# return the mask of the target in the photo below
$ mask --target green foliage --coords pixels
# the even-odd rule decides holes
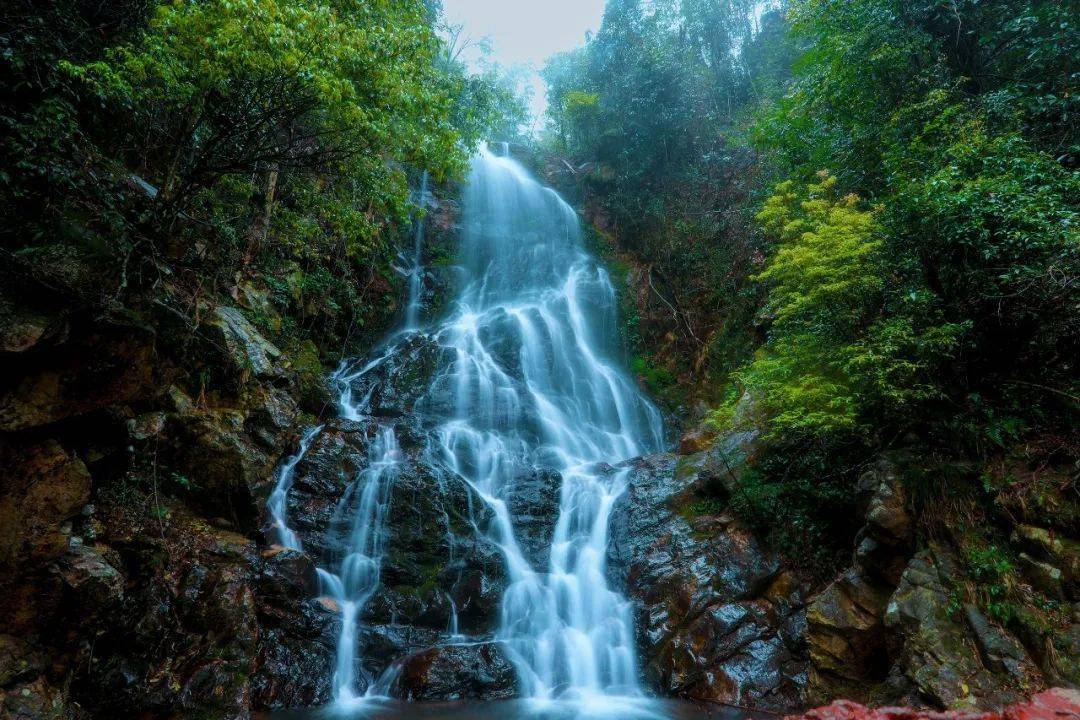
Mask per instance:
[[[858,361],[860,330],[866,325],[868,309],[876,305],[883,289],[876,256],[882,242],[876,211],[860,208],[857,196],[836,197],[834,178],[823,172],[819,180],[800,192],[791,181],[780,184],[757,218],[780,240],[759,279],[770,284],[765,309],[772,319],[768,341],[748,368],[738,375],[743,383],[762,398],[775,435],[792,433],[816,436],[863,431],[858,383],[851,366]]]
[[[652,358],[646,356],[638,355],[631,359],[631,370],[654,392],[662,392],[670,388],[676,382],[673,374],[666,368],[656,364]]]
[[[721,3],[710,0],[650,3],[621,1],[608,3],[600,33],[583,47],[554,57],[545,65],[549,105],[546,141],[551,151],[568,156],[572,179],[590,206],[598,208],[620,251],[630,251],[647,265],[656,291],[648,296],[649,309],[661,321],[649,324],[649,343],[668,346],[666,361],[680,377],[700,378],[742,359],[746,352],[728,353],[716,330],[723,325],[723,340],[737,341],[746,334],[719,320],[723,314],[739,315],[756,301],[746,280],[757,257],[757,237],[745,231],[752,214],[743,178],[752,175],[751,159],[740,137],[742,120],[749,108],[779,93],[789,51],[782,13],[770,10],[757,20],[758,5],[747,2]]]
[[[1074,107],[1061,48],[1045,49],[1038,39],[1050,36],[1077,49],[1080,38],[1066,13],[1045,3],[962,2],[947,11],[937,4],[874,0],[803,0],[792,4],[792,26],[807,44],[789,93],[757,121],[755,138],[796,179],[830,166],[837,193],[858,191],[874,201],[874,241],[795,242],[806,221],[791,211],[793,185],[788,180],[766,203],[759,219],[782,246],[761,278],[771,282],[767,304],[775,319],[764,354],[745,375],[774,397],[788,383],[794,383],[773,415],[790,428],[806,417],[825,433],[875,428],[879,435],[909,428],[975,426],[1004,441],[1017,435],[989,420],[1039,412],[1038,404],[1009,392],[1011,380],[1036,370],[1051,390],[1068,385],[1078,340],[1076,275],[1080,267],[1077,232],[1078,178],[1069,149],[1076,146],[1075,126],[1064,120]],[[955,407],[966,407],[973,420],[956,423]],[[802,403],[803,413],[783,415],[785,408]]]
[[[411,163],[446,174],[464,159],[455,146],[457,138],[449,117],[453,80],[433,67],[440,43],[424,20],[425,8],[421,2],[368,3],[349,0],[230,0],[207,3],[160,4],[140,40],[108,50],[104,59],[84,64],[62,63],[66,71],[84,80],[104,99],[126,110],[132,135],[142,137],[142,145],[168,146],[167,164],[153,167],[165,199],[185,198],[227,175],[241,175],[269,167],[307,169],[335,166],[369,188],[400,180],[399,174],[387,174],[386,158]]]
[[[423,169],[437,181],[458,176],[472,147],[496,125],[512,122],[504,113],[520,111],[491,74],[476,76],[446,59],[447,47],[435,32],[435,12],[426,0],[217,0],[210,2],[127,0],[111,3],[15,1],[10,26],[0,37],[1,91],[0,208],[9,220],[0,231],[3,246],[22,255],[29,274],[55,275],[58,266],[35,249],[46,242],[66,245],[96,280],[79,288],[64,287],[92,305],[139,304],[143,293],[168,291],[170,298],[152,305],[186,314],[203,296],[222,297],[248,285],[269,289],[284,345],[309,336],[339,351],[357,327],[379,328],[394,314],[397,278],[390,266],[409,222],[409,185]]]
[[[995,620],[1004,623],[1012,619],[1016,613],[1018,608],[1011,598],[1013,578],[1015,567],[1005,551],[996,545],[969,549],[966,559],[969,572],[977,584],[977,593],[980,603]]]
[[[846,531],[824,515],[849,511],[857,467],[901,438],[985,458],[1042,435],[1074,448],[1080,349],[1080,263],[1076,67],[1080,38],[1074,4],[1024,0],[793,0],[768,7],[758,22],[750,4],[697,0],[661,3],[611,0],[600,33],[585,46],[551,59],[544,71],[549,87],[548,147],[562,155],[590,213],[643,270],[641,354],[684,378],[708,379],[717,405],[708,420],[721,430],[737,421],[736,404],[746,394],[767,426],[764,456],[742,480],[735,507],[747,519],[771,530],[782,545],[806,532],[825,536]],[[954,478],[928,478],[935,498]]]

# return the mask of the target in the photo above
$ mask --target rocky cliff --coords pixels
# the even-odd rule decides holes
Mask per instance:
[[[380,426],[393,426],[406,460],[390,497],[382,583],[367,607],[360,641],[366,671],[375,678],[391,667],[392,692],[409,700],[498,699],[515,694],[513,669],[493,637],[505,581],[502,557],[475,530],[491,520],[461,478],[433,474],[421,455],[422,431],[414,407],[437,364],[440,347],[420,334],[352,389],[371,396],[369,418],[338,420],[327,376],[312,346],[279,348],[253,320],[267,312],[260,287],[245,284],[233,297],[195,298],[165,284],[141,308],[82,309],[65,290],[81,283],[75,266],[64,283],[9,271],[0,290],[0,717],[26,719],[181,715],[219,720],[249,717],[253,709],[313,705],[327,700],[340,613],[319,591],[315,564],[336,553],[333,516]],[[753,425],[690,432],[678,451],[635,459],[609,471],[628,470],[628,488],[614,508],[607,573],[635,605],[641,679],[658,694],[785,711],[840,697],[934,707],[999,707],[1047,687],[1080,682],[1080,547],[1076,540],[1075,478],[1058,471],[1010,465],[999,472],[1027,473],[1044,491],[1039,507],[1001,491],[993,514],[959,522],[968,505],[953,498],[918,498],[913,490],[928,473],[979,474],[956,459],[927,458],[914,449],[882,456],[866,469],[858,486],[861,530],[853,541],[850,565],[824,584],[768,544],[732,511],[732,499],[762,447]],[[529,560],[542,564],[553,532],[560,477],[540,474],[518,478],[510,504]],[[296,465],[287,507],[290,524],[303,539],[304,552],[278,546],[265,507],[279,468],[315,423],[324,427]],[[452,212],[443,207],[442,229],[452,231]]]

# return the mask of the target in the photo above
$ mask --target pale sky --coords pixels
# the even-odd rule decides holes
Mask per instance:
[[[539,116],[545,108],[543,83],[537,74],[545,59],[553,54],[585,44],[586,31],[596,32],[600,26],[605,0],[443,0],[446,20],[453,24],[464,24],[466,35],[475,39],[490,38],[494,59],[502,65],[527,64],[533,69],[530,75],[534,91],[533,112]]]

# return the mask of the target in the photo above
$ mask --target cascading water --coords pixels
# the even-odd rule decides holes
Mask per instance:
[[[610,706],[612,698],[638,696],[630,604],[607,584],[605,565],[610,511],[625,487],[625,473],[610,469],[621,461],[663,448],[663,419],[619,365],[615,291],[607,274],[583,249],[577,214],[553,191],[537,183],[514,159],[482,149],[474,160],[464,195],[458,290],[447,318],[426,327],[417,327],[419,254],[416,250],[404,325],[372,359],[343,365],[337,374],[342,418],[373,427],[367,467],[360,471],[337,507],[338,551],[320,572],[324,593],[340,608],[342,622],[333,674],[334,696],[340,706],[352,706],[360,696],[359,627],[366,603],[378,589],[387,507],[403,460],[391,419],[377,417],[370,398],[380,389],[376,371],[419,337],[439,347],[439,366],[413,409],[411,422],[422,428],[425,447],[413,457],[438,477],[466,483],[486,504],[488,521],[475,523],[477,534],[500,549],[508,578],[495,634],[514,664],[522,696],[538,701],[600,702]],[[545,561],[522,550],[536,538],[518,537],[510,500],[519,479],[554,474],[561,479],[556,520]],[[285,498],[295,465],[314,433],[282,469],[270,509],[284,544],[300,547],[284,519]],[[367,698],[385,694],[389,681],[365,677]],[[460,643],[454,607],[446,642]]]
[[[359,620],[365,606],[378,587],[383,543],[383,524],[394,477],[398,470],[401,454],[393,428],[381,427],[370,449],[368,466],[358,474],[338,505],[335,515],[335,526],[345,528],[344,551],[336,572],[319,569],[324,594],[334,600],[343,615],[332,682],[335,700],[342,704],[350,704],[366,696],[378,696],[380,688],[368,677],[367,693],[361,694],[357,688],[358,665],[357,657]]]
[[[268,500],[268,508],[273,530],[276,534],[278,543],[287,548],[295,550],[301,550],[302,546],[299,536],[289,527],[287,519],[287,506],[288,494],[293,484],[296,468],[307,452],[312,442],[322,429],[321,425],[313,428],[306,432],[302,438],[297,453],[287,459],[279,469],[277,483]]]
[[[406,330],[415,329],[418,323],[422,297],[424,268],[422,255],[426,216],[429,176],[428,171],[422,173],[420,190],[417,204],[419,208],[417,215],[414,239],[413,255],[410,261],[407,303],[405,313],[404,326]]]
[[[509,575],[498,633],[515,663],[524,696],[536,699],[583,699],[603,695],[637,694],[632,625],[628,603],[607,585],[605,571],[608,519],[613,502],[624,489],[624,474],[604,472],[603,465],[661,449],[664,437],[661,416],[610,358],[616,355],[615,292],[607,274],[583,251],[577,214],[555,193],[539,184],[514,160],[485,150],[474,160],[465,195],[462,246],[463,281],[454,314],[435,331],[441,344],[453,350],[453,359],[428,392],[428,406],[443,414],[434,436],[438,457],[480,494],[496,518],[487,532],[503,552]],[[506,501],[514,479],[538,470],[556,470],[562,477],[561,497],[548,568],[533,567],[522,551]]]

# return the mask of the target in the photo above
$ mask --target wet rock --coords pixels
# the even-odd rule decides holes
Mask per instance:
[[[107,609],[117,605],[122,601],[124,590],[124,577],[103,555],[98,549],[82,545],[69,547],[67,553],[57,562],[56,571],[70,592],[77,596],[85,611],[90,612]]]
[[[33,565],[39,566],[63,555],[69,544],[70,526],[64,524],[79,514],[90,498],[91,478],[83,462],[67,453],[56,441],[48,440],[37,443],[14,445],[0,442],[0,552],[0,567],[7,567],[9,579],[13,567]]]
[[[353,399],[368,398],[367,408],[371,414],[382,417],[399,417],[411,413],[418,401],[427,393],[445,350],[431,337],[417,333],[401,340],[394,351],[349,384]],[[362,362],[358,367],[345,373],[346,377],[357,373],[365,367]]]
[[[293,354],[292,367],[296,374],[296,386],[297,399],[304,410],[320,417],[326,415],[336,399],[332,394],[327,370],[322,364],[318,350],[312,341],[308,340],[303,342]]]
[[[77,680],[76,690],[83,701],[106,716],[119,717],[170,713],[238,720],[248,717],[252,683],[260,636],[254,587],[259,560],[253,542],[235,533],[214,529],[177,507],[166,523],[132,527],[129,537],[112,539],[128,576],[121,608],[108,614],[110,622],[102,624],[93,644],[94,661]],[[120,519],[113,517],[109,525],[120,527]]]
[[[242,375],[252,375],[257,378],[266,378],[281,374],[280,359],[282,354],[280,350],[258,332],[239,309],[230,307],[220,306],[214,309],[215,316],[212,326],[232,365]]]
[[[889,461],[880,461],[877,469],[864,474],[859,482],[873,487],[873,491],[866,514],[865,532],[883,545],[903,549],[911,543],[913,536],[913,522],[907,506],[906,492],[894,466]]]
[[[312,442],[307,452],[295,466],[293,487],[288,499],[288,517],[290,526],[300,534],[305,548],[310,555],[320,561],[329,557],[338,544],[331,536],[332,526],[337,505],[359,473],[368,464],[368,447],[370,443],[370,429],[362,425],[345,421],[335,421],[328,424]]]
[[[25,638],[7,634],[0,634],[0,689],[8,687],[16,683],[26,681],[36,677],[46,668],[47,660],[41,648],[30,642]]]
[[[1021,643],[999,627],[991,623],[977,607],[969,603],[964,605],[963,611],[965,619],[979,649],[982,662],[985,667],[994,672],[1011,676],[1015,681],[1023,686],[1034,686],[1040,683],[1039,672]]]
[[[859,692],[861,683],[879,681],[889,668],[883,617],[892,588],[870,583],[856,568],[851,568],[812,600],[807,610],[807,637],[812,665],[810,676],[811,693],[816,697]]]
[[[885,616],[885,625],[900,640],[894,654],[905,675],[924,698],[941,707],[976,705],[987,707],[998,706],[1015,701],[1035,688],[1029,684],[1041,681],[1041,676],[1019,646],[1007,647],[1001,636],[989,635],[976,616],[973,625],[983,636],[983,652],[992,662],[1004,665],[1008,675],[996,674],[985,666],[980,657],[980,648],[961,615],[950,610],[951,582],[962,576],[954,558],[943,548],[932,546],[914,557],[904,573],[899,586],[889,601]]]
[[[718,434],[716,430],[705,426],[698,426],[686,432],[680,440],[678,452],[682,455],[691,455],[702,452],[708,449],[715,440]]]
[[[279,435],[293,427],[299,413],[299,409],[291,394],[283,390],[271,387],[260,387],[248,395],[245,404],[248,412],[247,425],[254,432],[263,432],[275,448],[279,445]]]
[[[164,412],[150,412],[128,420],[127,423],[128,433],[132,440],[143,441],[160,435],[165,428],[167,417]]]
[[[493,700],[507,699],[515,696],[515,676],[513,667],[504,654],[499,644],[488,642],[466,645],[454,645],[427,649],[408,656],[403,662],[395,686],[395,696],[410,701]]]
[[[382,585],[370,603],[368,614],[376,622],[404,622],[443,631],[449,628],[455,613],[460,631],[466,633],[487,632],[497,623],[497,610],[505,583],[505,566],[499,550],[479,535],[491,522],[491,514],[484,502],[457,476],[437,474],[419,458],[412,458],[403,467],[393,486],[386,521],[386,536],[381,578]]]
[[[562,476],[555,471],[539,470],[516,478],[510,486],[507,498],[507,506],[513,522],[515,534],[526,558],[534,568],[545,569],[549,567],[551,545],[553,540],[555,525],[558,519]]]
[[[336,612],[327,612],[315,600],[319,587],[315,564],[305,553],[276,546],[265,550],[255,587],[259,625],[258,650],[251,685],[251,703],[257,707],[285,708],[310,706],[325,703],[330,697],[331,664],[339,631],[340,619]]]
[[[444,639],[444,633],[438,631],[409,624],[388,623],[364,624],[358,632],[358,639],[361,671],[359,688],[362,692],[367,689],[367,685],[383,677],[385,673],[393,672],[392,666],[395,661],[417,652],[437,646]]]
[[[780,708],[797,706],[806,678],[805,648],[802,642],[803,604],[801,589],[792,576],[779,573],[779,562],[727,513],[714,491],[724,486],[718,475],[727,467],[715,453],[738,451],[740,442],[722,437],[709,453],[682,458],[672,455],[651,456],[628,462],[627,489],[612,512],[609,565],[613,586],[623,588],[636,607],[638,640],[643,660],[643,672],[650,685],[663,694]]]

